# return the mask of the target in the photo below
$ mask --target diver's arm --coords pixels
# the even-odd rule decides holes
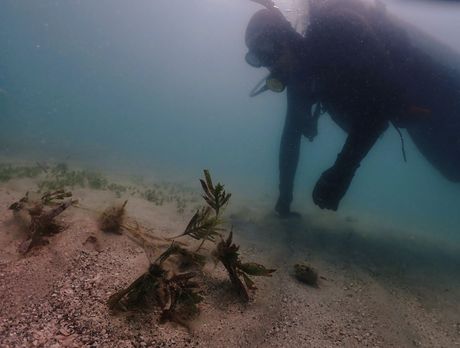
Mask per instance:
[[[294,180],[299,158],[303,121],[308,111],[308,106],[305,95],[301,89],[294,86],[288,86],[287,93],[287,112],[283,131],[281,139],[279,158],[279,197],[275,209],[281,216],[289,216],[290,212],[290,206],[293,196],[293,192]]]
[[[388,122],[384,121],[373,124],[368,127],[360,127],[357,129],[353,129],[348,136],[342,150],[338,155],[333,167],[340,171],[347,172],[352,171],[354,172],[360,165],[360,163],[365,157],[381,135],[385,131],[388,126]]]
[[[356,171],[359,167],[361,162],[373,146],[379,137],[388,126],[387,122],[379,122],[372,125],[367,125],[370,127],[361,127],[352,130],[348,136],[346,141],[333,166],[327,170],[322,174],[315,187],[313,193],[313,200],[320,208],[324,209],[337,210],[340,201],[346,193]]]

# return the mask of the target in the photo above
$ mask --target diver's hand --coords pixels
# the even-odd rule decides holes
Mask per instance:
[[[302,127],[302,133],[311,143],[317,135],[318,133],[318,120],[320,115],[317,110],[320,110],[318,106],[315,110],[315,114],[305,119],[304,119]]]
[[[287,204],[280,199],[278,199],[278,200],[275,207],[275,212],[277,213],[278,217],[282,219],[298,218],[302,217],[300,213],[291,211],[290,208],[289,204]]]
[[[314,203],[322,209],[327,209],[337,211],[339,203],[345,194],[352,180],[354,173],[349,171],[341,171],[334,167],[332,167],[324,172],[316,184],[312,194]]]
[[[317,135],[318,133],[317,127],[317,123],[310,122],[306,122],[303,127],[302,132],[303,136],[304,135],[311,143]]]

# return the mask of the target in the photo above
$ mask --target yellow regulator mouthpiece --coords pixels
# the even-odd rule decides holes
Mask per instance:
[[[285,85],[279,80],[275,78],[268,78],[266,81],[266,85],[268,88],[270,90],[277,93],[283,92],[285,88]]]

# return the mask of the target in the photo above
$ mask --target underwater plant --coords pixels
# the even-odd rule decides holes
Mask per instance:
[[[204,170],[204,180],[200,179],[201,186],[204,192],[203,198],[210,207],[214,209],[216,217],[220,214],[220,210],[226,206],[232,194],[226,192],[223,185],[219,183],[215,186],[213,185],[210,173],[208,170]]]
[[[199,289],[199,284],[191,280],[197,275],[191,272],[175,275],[167,281],[168,287],[167,287],[169,295],[166,299],[169,301],[169,306],[165,307],[160,317],[160,323],[163,323],[167,321],[175,322],[189,329],[191,328],[187,322],[197,316],[200,312],[198,305],[203,299],[202,294],[196,289]]]
[[[223,239],[221,232],[226,231],[222,226],[224,222],[221,216],[222,211],[228,204],[231,194],[226,192],[223,185],[219,183],[213,185],[212,179],[209,171],[204,169],[204,179],[199,179],[204,193],[202,196],[208,206],[200,208],[191,219],[183,233],[177,237],[188,236],[202,241],[196,252],[198,252],[206,241],[216,243],[219,237],[220,241],[217,244],[213,256],[223,264],[229,276],[230,280],[240,297],[246,302],[250,300],[248,290],[255,290],[256,288],[254,283],[250,276],[270,276],[276,269],[268,269],[261,264],[253,263],[244,263],[240,260],[239,253],[239,246],[233,243],[233,231],[230,231],[227,238]],[[239,278],[242,277],[243,281]]]
[[[43,180],[38,183],[39,191],[47,190],[51,190],[62,189],[68,187],[72,188],[77,187],[84,187],[85,183],[85,179],[83,171],[70,171],[66,163],[59,163],[52,167],[46,172],[46,176]]]
[[[195,267],[200,269],[204,267],[206,263],[206,256],[202,255],[195,251],[191,251],[179,245],[177,242],[173,241],[166,251],[160,256],[159,261],[163,262],[169,257],[174,255],[178,256],[179,260],[177,267],[180,269],[184,269],[191,268]]]
[[[52,167],[46,171],[46,177],[38,183],[39,191],[48,190],[53,190],[67,188],[76,188],[74,187],[88,188],[100,190],[108,190],[115,193],[118,198],[121,197],[121,194],[127,192],[127,187],[120,184],[110,182],[106,177],[99,173],[85,170],[70,170],[66,163],[59,163]]]
[[[150,263],[148,270],[127,287],[111,295],[107,302],[110,309],[119,309],[124,310],[157,307],[161,308],[160,322],[172,321],[189,328],[188,321],[199,313],[198,305],[203,299],[199,290],[198,284],[192,280],[197,274],[193,272],[174,274],[164,268],[164,262],[171,256],[180,250],[177,246],[173,244],[154,261]]]
[[[157,249],[160,243],[168,243],[160,237],[155,236],[152,230],[149,230],[139,224],[135,219],[126,220],[121,226],[123,230],[128,232],[127,236],[140,246],[146,254],[149,260],[153,258],[153,256]]]
[[[183,198],[179,197],[177,197],[176,200],[176,212],[179,214],[183,214],[185,211],[186,206],[186,202]]]
[[[254,283],[250,276],[262,276],[269,277],[277,270],[273,269],[268,269],[264,266],[260,264],[251,262],[252,263],[242,263],[239,256],[239,246],[233,243],[233,232],[231,231],[226,240],[222,239],[217,245],[216,249],[213,254],[224,266],[229,276],[231,282],[242,299],[247,302],[250,299],[248,290],[255,290],[256,288]],[[240,278],[240,277],[243,277],[244,285]]]
[[[40,201],[35,201],[29,198],[29,192],[17,202],[14,203],[8,208],[16,214],[22,211],[27,212],[29,216],[29,221],[27,229],[27,239],[19,245],[18,250],[21,254],[25,254],[35,246],[49,243],[45,237],[53,235],[62,231],[65,227],[54,221],[56,217],[77,201],[70,199],[63,201],[64,199],[72,196],[71,192],[61,191],[55,191],[53,192],[47,192],[41,196]],[[54,206],[53,208],[45,209],[45,206]]]
[[[121,197],[122,193],[125,193],[128,189],[127,187],[119,184],[114,183],[110,183],[106,185],[107,190],[111,191],[111,192],[115,193],[116,197],[119,198]],[[134,195],[136,192],[132,190],[130,195]]]
[[[135,306],[153,305],[157,303],[155,296],[160,282],[164,278],[165,270],[160,266],[156,264],[151,264],[146,272],[139,277],[127,287],[111,295],[106,303],[112,310],[116,309],[127,310]]]
[[[33,166],[14,166],[10,164],[0,164],[0,182],[6,182],[12,179],[17,178],[35,178],[39,176],[43,172],[43,168],[39,165]]]
[[[28,207],[34,210],[37,206],[46,205],[53,205],[60,204],[66,198],[72,197],[72,192],[63,190],[58,190],[54,191],[48,191],[44,193],[38,198],[31,198],[29,191],[20,199],[9,206],[9,209],[15,212],[20,212],[18,211],[24,210]]]
[[[163,205],[164,199],[163,193],[156,188],[152,188],[154,189],[148,189],[144,192],[142,193],[142,197],[148,201],[154,203],[158,206],[159,205]]]
[[[216,242],[218,237],[221,237],[221,232],[225,230],[221,226],[224,222],[220,215],[220,214],[227,204],[231,195],[226,193],[223,185],[219,183],[215,186],[213,185],[211,176],[208,170],[204,170],[204,179],[199,179],[204,193],[202,196],[208,206],[198,208],[186,227],[184,232],[178,236],[171,238],[173,239],[185,236],[188,236],[201,241],[201,243],[197,250],[201,249],[201,248],[206,241]]]
[[[209,207],[203,207],[198,209],[189,222],[185,229],[183,233],[170,239],[180,238],[178,237],[188,236],[197,240],[201,240],[203,242],[208,241],[215,242],[217,237],[221,235],[219,232],[224,230],[220,226],[222,223],[218,216],[212,214],[212,209]]]
[[[29,192],[26,192],[25,196],[23,197],[19,200],[18,201],[11,204],[8,209],[13,211],[13,213],[17,213],[24,209],[29,202]]]
[[[103,211],[100,215],[98,219],[98,226],[101,231],[114,233],[118,234],[122,234],[122,226],[124,222],[126,212],[125,208],[128,201],[126,200],[121,204],[117,204],[110,206]]]
[[[152,243],[153,236],[144,232],[138,223],[119,223],[118,226],[126,229],[134,240],[143,247],[149,261],[149,269],[124,289],[118,291],[110,296],[107,302],[108,307],[113,310],[118,309],[125,310],[141,308],[157,307],[161,308],[160,322],[173,321],[189,328],[188,321],[199,313],[198,305],[203,299],[198,283],[193,280],[198,273],[191,271],[179,272],[193,268],[200,272],[208,259],[202,252],[202,246],[207,241],[216,245],[215,250],[212,254],[217,261],[222,263],[228,274],[231,282],[240,297],[246,302],[250,300],[249,291],[257,289],[251,277],[256,276],[270,277],[276,269],[269,269],[258,263],[245,263],[241,261],[239,253],[239,246],[233,243],[233,231],[230,231],[227,238],[223,239],[222,235],[225,231],[222,215],[223,210],[228,204],[231,194],[225,192],[223,184],[213,185],[209,171],[204,170],[204,179],[200,180],[204,193],[203,198],[207,205],[198,209],[190,220],[183,233],[169,240],[187,236],[201,242],[199,248],[193,251],[174,239],[163,252],[156,259],[152,256],[157,248]],[[157,188],[149,191],[150,197],[156,199]],[[174,195],[174,190],[170,187],[170,193]]]
[[[87,172],[86,175],[86,179],[88,183],[88,186],[93,189],[97,189],[102,190],[107,188],[108,184],[108,180],[100,174],[98,173],[91,172]]]
[[[50,205],[58,203],[55,201],[61,201],[66,198],[72,197],[72,192],[64,190],[65,189],[59,189],[61,190],[52,191],[48,191],[44,193],[41,197],[41,202],[45,205]]]

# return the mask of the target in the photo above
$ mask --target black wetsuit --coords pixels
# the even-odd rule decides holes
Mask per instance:
[[[290,77],[287,90],[288,106],[286,119],[281,142],[279,166],[280,174],[280,195],[276,209],[282,213],[288,211],[292,200],[293,184],[299,156],[301,134],[314,135],[317,120],[308,109],[317,102],[348,135],[347,139],[333,166],[322,174],[313,192],[313,199],[320,207],[335,210],[350,184],[356,170],[378,138],[391,122],[398,127],[406,128],[417,146],[429,161],[448,178],[455,181],[460,181],[460,85],[448,69],[438,64],[418,49],[411,45],[403,29],[392,24],[381,10],[351,7],[345,4],[317,10],[312,18],[300,56],[305,60],[305,68]]]

